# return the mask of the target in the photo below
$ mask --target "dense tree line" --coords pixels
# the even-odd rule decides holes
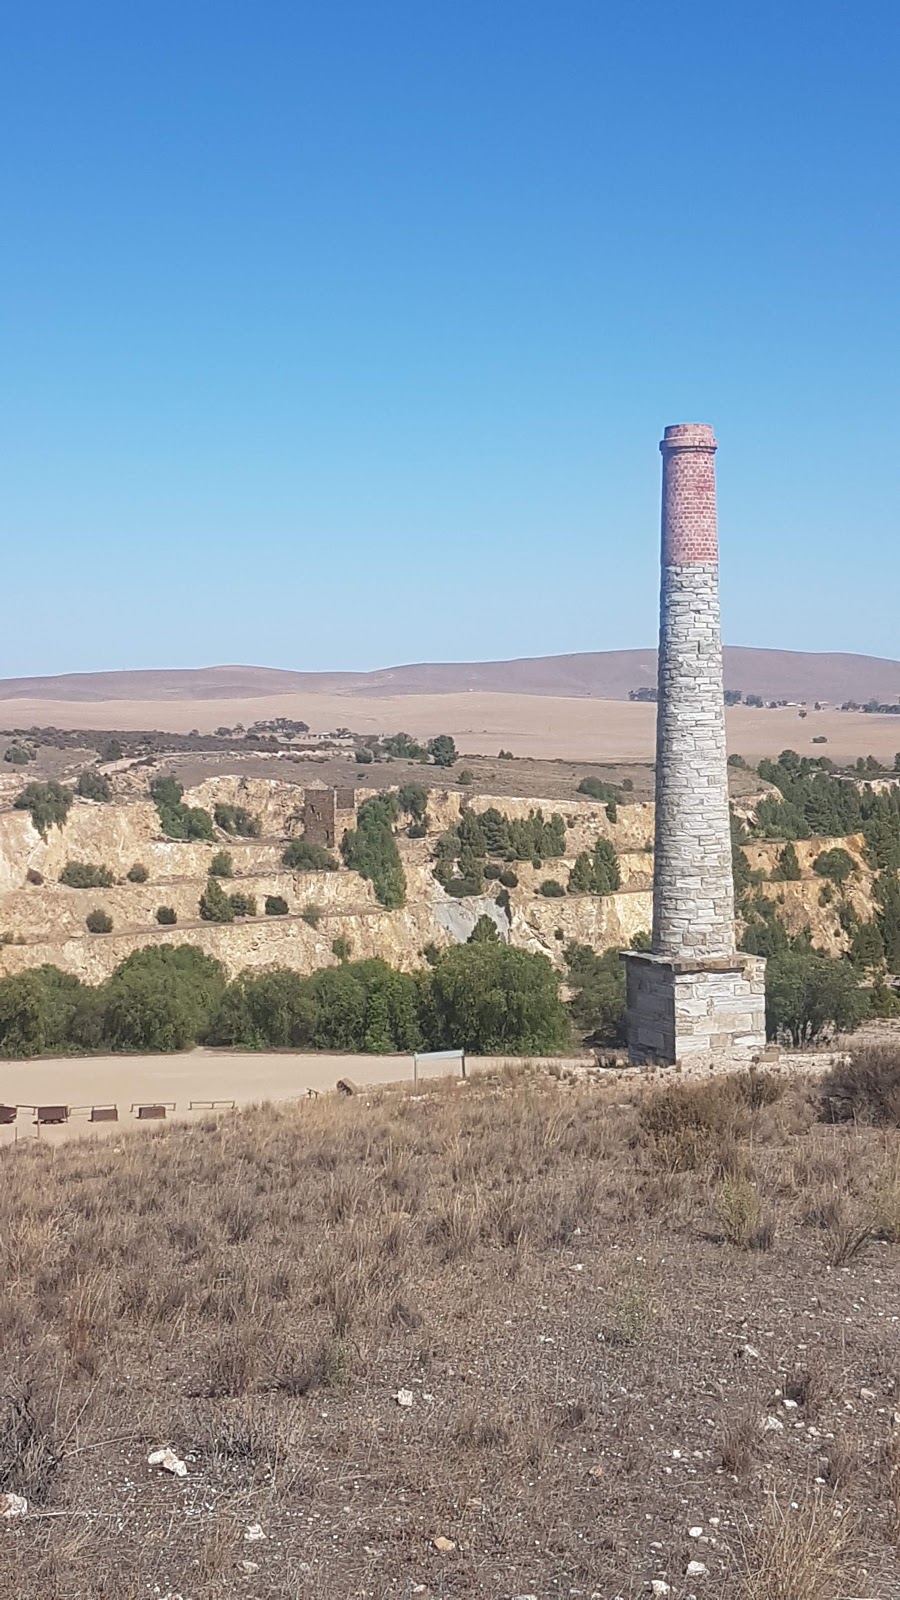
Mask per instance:
[[[464,810],[457,826],[444,834],[437,840],[434,859],[434,876],[449,892],[461,897],[482,893],[485,877],[493,876],[486,871],[489,858],[496,864],[531,860],[535,866],[540,866],[544,860],[561,858],[565,851],[565,825],[561,816],[554,814],[547,820],[540,809],[530,812],[528,818],[506,818],[494,807],[479,813],[469,809]]]
[[[400,802],[397,793],[389,792],[366,799],[359,808],[356,828],[345,833],[341,846],[341,853],[346,866],[372,882],[376,899],[389,910],[404,906],[406,897],[406,880],[394,833],[394,824],[400,813]]]

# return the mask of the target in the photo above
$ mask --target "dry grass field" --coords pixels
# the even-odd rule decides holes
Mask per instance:
[[[654,757],[655,706],[647,703],[544,695],[476,691],[385,696],[312,692],[233,699],[79,700],[12,699],[0,703],[0,722],[7,727],[162,729],[174,732],[212,732],[216,727],[282,716],[305,719],[315,732],[347,727],[360,734],[405,731],[422,740],[443,732],[451,734],[463,752],[496,756],[500,748],[511,749],[516,756],[598,762],[650,761]],[[890,766],[900,745],[900,718],[825,711],[800,719],[796,709],[758,710],[740,705],[727,711],[729,749],[754,762],[790,747],[807,754],[826,754],[839,763],[871,753]],[[812,746],[813,735],[823,736],[828,744]]]
[[[187,1128],[0,1152],[2,1399],[0,1403],[0,1489],[28,1496],[29,1513],[6,1522],[0,1542],[0,1595],[57,1600],[209,1599],[240,1594],[254,1600],[561,1597],[711,1596],[718,1600],[888,1600],[900,1590],[900,1140],[897,1098],[863,1095],[849,1110],[877,1112],[893,1126],[825,1122],[821,1087],[785,1076],[634,1084],[568,1080],[516,1067],[471,1082],[256,1109]],[[170,1445],[188,1466],[181,1479],[146,1464],[149,1453]]]

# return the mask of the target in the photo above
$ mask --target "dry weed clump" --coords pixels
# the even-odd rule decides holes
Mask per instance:
[[[854,1045],[846,1059],[832,1067],[822,1083],[822,1102],[825,1114],[832,1121],[857,1121],[895,1128],[900,1127],[900,1047],[895,1043],[869,1041]]]
[[[766,1511],[748,1554],[744,1591],[745,1600],[836,1600],[847,1593],[845,1585],[851,1570],[849,1560],[854,1530],[852,1520],[832,1495],[811,1493],[799,1486],[794,1497],[770,1491]]]
[[[129,1137],[0,1150],[6,1182],[0,1185],[0,1490],[27,1494],[33,1510],[0,1535],[0,1600],[144,1600],[155,1592],[211,1600],[245,1592],[255,1600],[347,1600],[356,1595],[642,1593],[663,1565],[674,1594],[682,1590],[685,1522],[719,1518],[717,1541],[705,1548],[709,1592],[730,1600],[810,1600],[806,1589],[777,1588],[789,1551],[829,1596],[828,1560],[816,1566],[804,1516],[786,1516],[798,1482],[822,1479],[814,1504],[848,1503],[871,1567],[900,1589],[895,1543],[900,1479],[887,1435],[900,1390],[896,1351],[898,1141],[894,1129],[808,1122],[809,1086],[750,1074],[644,1091],[617,1080],[580,1083],[512,1071],[469,1083],[265,1108]],[[738,1530],[760,1524],[762,1479],[776,1489],[768,1527],[782,1566],[750,1539],[745,1562]],[[167,1443],[188,1462],[188,1478],[170,1481],[146,1467],[149,1452]],[[837,1560],[829,1522],[817,1512],[816,1536]],[[267,1539],[246,1547],[242,1530],[259,1521]],[[875,1231],[854,1249],[851,1226],[862,1220]]]

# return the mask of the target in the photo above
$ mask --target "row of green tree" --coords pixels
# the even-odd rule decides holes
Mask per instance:
[[[585,944],[572,944],[564,951],[569,1002],[561,1000],[559,975],[545,956],[507,946],[482,918],[468,944],[428,952],[429,964],[414,973],[400,973],[379,959],[351,962],[347,944],[337,951],[340,963],[305,976],[288,969],[243,974],[229,983],[222,964],[191,946],[149,946],[127,957],[106,982],[92,987],[50,965],[0,980],[0,1052],[7,1057],[87,1051],[174,1051],[204,1043],[262,1048],[387,1052],[461,1047],[474,1054],[553,1054],[567,1051],[578,1041],[615,1046],[624,1043],[625,979],[619,951],[599,954]],[[877,992],[864,986],[849,961],[830,960],[812,950],[780,949],[769,960],[765,979],[768,1033],[802,1046],[837,1030],[850,1032],[878,1006]]]

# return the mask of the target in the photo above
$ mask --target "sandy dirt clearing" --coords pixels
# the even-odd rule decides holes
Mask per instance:
[[[0,1127],[0,1145],[36,1138],[32,1106],[65,1104],[71,1108],[115,1104],[119,1110],[119,1124],[90,1124],[85,1114],[74,1115],[67,1125],[41,1128],[40,1139],[53,1144],[65,1138],[151,1128],[160,1123],[139,1123],[131,1111],[132,1104],[176,1103],[175,1119],[190,1121],[209,1113],[203,1108],[190,1112],[190,1101],[233,1101],[238,1105],[285,1101],[335,1090],[338,1080],[345,1077],[360,1088],[396,1083],[413,1083],[414,1069],[412,1055],[351,1055],[319,1053],[216,1051],[202,1048],[173,1055],[117,1055],[0,1061],[0,1102],[21,1107],[16,1123]],[[419,1063],[419,1080],[459,1074],[455,1061],[435,1060]],[[502,1064],[498,1058],[471,1058],[466,1067],[477,1071]]]
[[[517,755],[539,758],[604,761],[653,760],[656,710],[652,704],[582,698],[476,692],[376,697],[333,694],[292,694],[246,699],[66,702],[58,700],[10,700],[0,703],[0,726],[23,727],[158,729],[175,732],[212,731],[217,727],[282,716],[304,719],[316,732],[348,727],[359,733],[388,733],[402,729],[421,739],[443,732],[451,734],[462,751],[495,756],[502,746]],[[900,718],[827,710],[800,718],[796,709],[759,710],[741,706],[728,710],[729,749],[754,761],[788,747],[845,762],[870,753],[891,765],[900,746]],[[817,734],[827,741],[823,746],[811,742]]]

